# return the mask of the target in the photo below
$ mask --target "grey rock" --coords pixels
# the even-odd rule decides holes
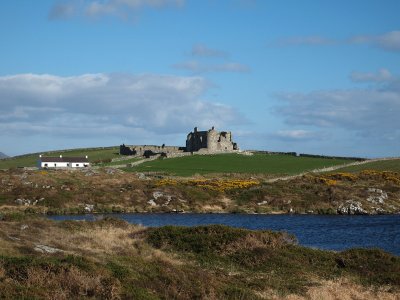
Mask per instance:
[[[94,205],[89,204],[85,204],[84,207],[85,212],[90,213],[93,211],[94,207]]]
[[[374,188],[368,188],[368,190],[367,191],[372,194],[366,200],[374,204],[384,204],[388,197],[387,193],[380,189]]]
[[[269,201],[265,200],[256,204],[259,205],[257,206],[268,204],[268,202]]]
[[[153,191],[153,196],[156,201],[157,199],[164,196],[162,192],[156,191],[154,193]]]
[[[63,250],[56,248],[44,245],[39,244],[35,246],[34,250],[38,252],[45,253],[53,254],[59,252],[63,252]]]
[[[146,202],[152,206],[158,206],[156,202],[155,203],[154,199],[150,199],[150,200]]]
[[[361,215],[368,214],[368,212],[364,209],[362,207],[362,203],[357,201],[352,200],[348,200],[340,205],[337,210],[338,213],[344,215]]]

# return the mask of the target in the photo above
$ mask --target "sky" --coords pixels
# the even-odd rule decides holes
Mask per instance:
[[[0,6],[0,151],[12,155],[50,150],[127,144],[184,145],[188,133],[195,127],[205,131],[213,126],[218,130],[230,131],[241,149],[267,150],[342,156],[373,157],[400,156],[400,0],[301,0],[96,0],[2,0]]]

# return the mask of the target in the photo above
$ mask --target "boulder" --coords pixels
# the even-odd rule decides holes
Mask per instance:
[[[362,203],[354,200],[348,200],[340,205],[337,209],[338,214],[345,215],[364,215],[369,213],[364,209],[362,207]]]

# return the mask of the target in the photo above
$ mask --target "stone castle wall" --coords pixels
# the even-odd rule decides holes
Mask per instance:
[[[232,142],[232,136],[231,132],[217,132],[213,126],[210,130],[206,131],[198,131],[195,127],[194,131],[188,134],[186,144],[186,151],[195,152],[199,151],[212,153],[219,152],[230,152],[238,150],[237,144]]]
[[[120,147],[120,155],[128,155],[143,156],[147,157],[157,155],[161,155],[167,157],[187,155],[183,153],[191,153],[206,154],[226,152],[233,152],[238,150],[237,144],[232,141],[232,136],[231,132],[224,132],[226,131],[219,132],[214,129],[214,127],[207,131],[198,131],[196,126],[193,132],[190,132],[187,136],[186,143],[186,147],[171,146],[141,145],[127,146],[123,144]]]
[[[174,146],[169,146],[161,145],[163,146],[149,145],[133,145],[127,146],[123,144],[123,145],[120,146],[120,154],[123,155],[131,155],[142,156],[146,154],[147,153],[159,154],[163,153],[167,154],[172,153],[182,153],[186,150],[185,149],[184,147]]]

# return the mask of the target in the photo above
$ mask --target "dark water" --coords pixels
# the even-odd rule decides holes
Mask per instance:
[[[190,226],[212,224],[223,224],[231,226],[252,229],[267,229],[285,231],[295,234],[298,239],[300,244],[305,246],[323,249],[336,250],[342,250],[355,247],[370,248],[380,248],[397,255],[400,255],[400,215],[356,216],[330,216],[308,215],[256,215],[234,214],[147,214],[112,214],[107,216],[117,217],[132,223],[148,226],[179,225]],[[56,220],[92,220],[99,216],[89,215],[74,215],[72,216],[51,216],[50,218]]]

